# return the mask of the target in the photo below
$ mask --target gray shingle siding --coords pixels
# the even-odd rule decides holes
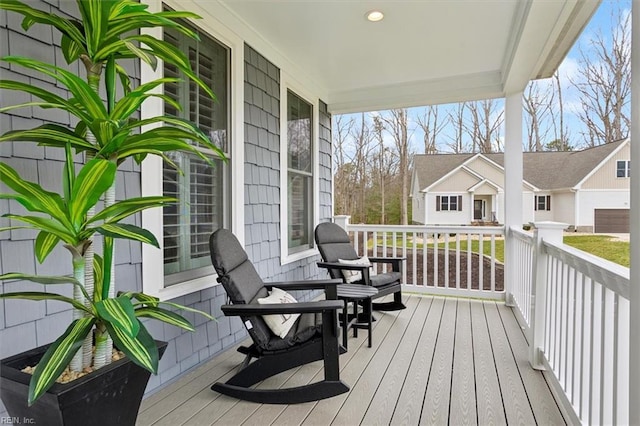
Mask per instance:
[[[317,255],[282,266],[280,256],[281,223],[280,186],[280,156],[286,154],[280,153],[280,70],[249,46],[245,46],[245,161],[243,173],[245,177],[245,226],[246,248],[260,275],[267,281],[327,277],[316,268]],[[196,331],[191,333],[151,320],[144,322],[155,339],[168,341],[168,347],[160,363],[159,374],[151,377],[147,388],[150,392],[165,385],[193,367],[246,338],[246,332],[240,319],[223,317],[221,307],[226,301],[226,294],[220,285],[177,298],[175,302],[206,311],[216,317],[217,321],[209,321],[190,313],[186,315],[195,325]],[[59,336],[72,314],[66,304],[53,302],[0,301],[0,357],[5,357],[52,341]],[[59,48],[60,38],[56,32],[40,25],[27,35],[21,30],[19,16],[0,11],[0,54],[17,54],[39,58],[75,72],[79,70],[78,64],[66,65]],[[15,271],[52,275],[71,274],[69,253],[59,246],[43,264],[37,264],[32,254],[36,232],[21,230],[0,233],[0,273]],[[0,158],[24,175],[53,191],[60,191],[63,154],[59,149],[38,147],[34,143],[0,143]],[[321,102],[319,156],[319,214],[322,222],[332,217],[331,196],[331,140],[330,117],[325,104]],[[139,242],[118,241],[116,256],[117,290],[142,291],[142,248]],[[13,129],[30,128],[46,122],[73,125],[68,114],[25,108],[0,115],[0,129],[2,133]],[[118,170],[117,199],[141,196],[141,167],[128,160]],[[32,82],[65,95],[51,80],[0,63],[2,78]],[[75,2],[53,1],[29,2],[35,7],[75,14]],[[4,91],[0,93],[0,106],[30,101],[30,96]],[[0,212],[23,213],[24,209],[15,202],[0,199]],[[34,284],[19,282],[0,283],[2,291],[13,291],[19,288],[42,288]],[[135,79],[139,79],[140,68],[138,63],[132,62],[125,67]],[[303,300],[314,296],[308,293],[296,295]],[[8,226],[9,220],[0,218],[0,226]],[[97,238],[94,244],[100,252],[101,239]],[[140,226],[140,215],[130,221]],[[70,289],[59,289],[63,294],[71,296]],[[0,417],[7,414],[0,403]],[[12,51],[13,46],[19,46],[19,52]],[[8,191],[0,183],[0,191]]]

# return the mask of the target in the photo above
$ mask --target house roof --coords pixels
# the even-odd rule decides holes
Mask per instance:
[[[543,152],[523,152],[523,179],[538,188],[550,190],[575,187],[579,183],[611,154],[628,141],[628,139],[578,151],[558,152],[547,151]],[[469,153],[467,154],[423,154],[414,156],[414,168],[421,189],[427,188],[448,173],[461,166],[468,160],[477,155],[482,156],[504,168],[504,153],[477,154]]]
[[[601,0],[470,0],[448,1],[382,0],[290,0],[284,1],[262,0],[194,0],[203,8],[228,21],[241,23],[241,37],[252,41],[252,47],[268,55],[275,65],[293,73],[304,85],[315,88],[332,113],[358,112],[501,97],[523,90],[530,79],[551,77],[599,5]],[[385,16],[382,21],[373,23],[365,20],[365,14],[372,9],[381,10]]]

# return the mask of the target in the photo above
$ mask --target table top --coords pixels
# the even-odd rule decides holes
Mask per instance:
[[[374,287],[370,286],[361,284],[340,284],[336,286],[337,292],[337,297],[340,298],[353,299],[357,300],[369,298],[376,295],[379,291]]]

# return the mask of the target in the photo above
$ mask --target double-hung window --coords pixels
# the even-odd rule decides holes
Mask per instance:
[[[297,253],[312,248],[313,221],[314,215],[313,208],[314,204],[313,195],[313,106],[288,89],[287,94],[287,219],[288,254]]]
[[[450,195],[448,196],[436,196],[436,211],[462,211],[462,195]]]
[[[626,178],[630,177],[630,161],[628,160],[618,160],[616,163],[616,177],[621,178]]]
[[[163,233],[165,286],[201,277],[212,273],[209,254],[208,237],[216,229],[229,226],[230,183],[228,166],[211,150],[198,146],[199,151],[209,159],[211,164],[193,153],[171,152],[163,165],[163,195],[177,198],[179,202],[163,207]],[[163,92],[183,107],[180,111],[165,101],[165,114],[189,120],[207,134],[212,142],[229,156],[229,79],[230,54],[229,49],[199,30],[200,42],[194,40],[168,27],[164,33],[164,40],[177,47],[189,57],[192,68],[201,80],[211,88],[217,97],[215,101],[207,96],[200,87],[183,76],[176,67],[165,64],[163,76],[181,78],[179,82],[165,83]],[[174,165],[182,171],[177,171]]]
[[[536,195],[534,200],[535,204],[535,210],[538,211],[550,211],[551,209],[551,196],[549,195]]]

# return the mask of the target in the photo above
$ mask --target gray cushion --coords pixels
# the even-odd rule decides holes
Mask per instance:
[[[387,286],[387,285],[399,283],[402,276],[401,272],[389,272],[387,273],[379,274],[370,276],[370,282],[372,286],[377,288]]]
[[[355,250],[352,245],[348,235],[344,229],[333,223],[326,222],[318,225],[315,230],[315,241],[322,257],[327,262],[336,262],[340,259],[349,260],[354,260],[359,258]],[[343,278],[342,273],[339,269],[330,269],[329,272],[332,278]]]

